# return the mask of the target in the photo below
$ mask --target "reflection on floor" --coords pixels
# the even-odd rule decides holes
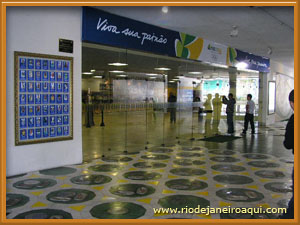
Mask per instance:
[[[259,130],[258,134],[244,137],[219,143],[197,140],[207,135],[197,136],[195,141],[190,140],[190,135],[180,139],[174,139],[174,143],[168,143],[163,147],[159,144],[149,144],[147,150],[143,147],[129,148],[127,152],[123,152],[121,147],[117,150],[98,152],[96,143],[86,143],[90,137],[87,133],[98,133],[96,126],[84,133],[84,144],[86,154],[94,152],[101,157],[93,160],[94,154],[83,164],[33,172],[7,179],[7,218],[74,218],[78,219],[95,218],[139,218],[143,219],[152,218],[158,219],[173,218],[199,219],[204,218],[273,218],[277,215],[269,214],[259,214],[252,216],[248,214],[215,214],[207,215],[196,213],[190,214],[154,213],[153,209],[166,208],[206,207],[254,207],[271,208],[285,207],[291,196],[291,174],[293,166],[293,158],[291,152],[285,150],[282,146],[284,124],[276,124],[272,127]],[[221,130],[226,128],[222,124]],[[180,144],[175,143],[180,140]]]

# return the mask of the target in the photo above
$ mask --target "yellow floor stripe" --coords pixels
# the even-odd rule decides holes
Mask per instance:
[[[83,210],[86,206],[84,205],[80,206],[70,206],[69,208],[73,209],[74,210],[79,212]]]
[[[276,194],[272,194],[272,198],[281,198],[282,196],[283,195]]]
[[[39,178],[41,176],[34,174],[28,177],[29,178]]]
[[[151,198],[147,198],[145,199],[138,199],[137,201],[144,203],[150,204],[152,199]]]
[[[41,191],[38,191],[40,192],[29,192],[32,194],[36,196],[38,196],[42,194],[43,193],[45,192]]]
[[[139,169],[133,168],[129,168],[129,171],[135,171]]]
[[[199,168],[206,169],[206,166],[199,166]]]
[[[256,171],[256,170],[260,170],[260,168],[257,168],[251,167],[251,170]]]
[[[69,188],[73,186],[68,184],[64,184],[59,187],[64,188]]]
[[[271,180],[267,179],[259,179],[261,183],[262,182],[269,182]]]
[[[270,205],[266,203],[262,204],[255,205],[258,207],[260,207],[260,206],[264,208],[270,208]]]
[[[221,172],[213,171],[212,172],[213,175],[217,175],[221,174]]]
[[[169,179],[178,178],[178,176],[168,175],[168,177]]]
[[[249,188],[258,189],[258,186],[254,185],[250,185],[245,187]]]
[[[197,192],[197,194],[207,196],[210,194],[207,192]]]
[[[101,190],[105,187],[103,186],[99,186],[97,187],[93,187],[93,189],[100,191]]]
[[[63,180],[67,178],[67,176],[64,176],[60,177],[56,177],[56,179]]]
[[[148,184],[156,185],[156,187],[159,183],[159,181],[149,181]]]
[[[116,182],[121,183],[128,183],[128,181],[126,180],[119,180]]]
[[[42,202],[36,202],[35,204],[30,207],[32,208],[45,207],[48,205]]]
[[[247,172],[242,172],[239,174],[249,176],[251,175]]]
[[[240,163],[236,163],[236,165],[241,166],[243,166],[245,164],[241,162]]]
[[[164,189],[162,192],[162,194],[168,194],[177,193],[174,191],[168,190]]]
[[[198,179],[205,180],[209,179],[208,178],[203,176],[204,177],[198,177]]]
[[[218,184],[214,185],[218,188],[225,187],[225,185]]]

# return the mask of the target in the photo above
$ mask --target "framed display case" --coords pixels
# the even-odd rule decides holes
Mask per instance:
[[[68,57],[52,55],[40,54],[21,52],[14,52],[15,64],[15,144],[20,145],[40,143],[67,140],[73,139],[73,57]]]
[[[268,115],[273,114],[275,113],[276,109],[276,82],[274,81],[269,81],[268,84]]]

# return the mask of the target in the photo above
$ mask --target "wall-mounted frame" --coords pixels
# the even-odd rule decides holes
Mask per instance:
[[[269,81],[268,84],[268,115],[274,114],[276,111],[276,82],[274,81]]]
[[[15,144],[20,145],[41,143],[68,140],[73,139],[73,57],[68,57],[52,55],[21,52],[14,52],[15,72]]]

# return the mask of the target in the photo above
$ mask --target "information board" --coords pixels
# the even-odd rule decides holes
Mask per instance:
[[[69,57],[41,54],[19,52],[15,52],[15,140],[15,144],[19,145],[68,140],[73,139],[73,84],[73,57]]]

